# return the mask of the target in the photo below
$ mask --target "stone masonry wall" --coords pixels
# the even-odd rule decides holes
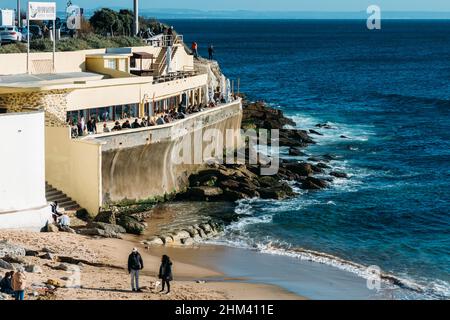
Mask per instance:
[[[10,112],[20,112],[32,109],[37,110],[45,110],[45,126],[60,127],[66,126],[67,96],[70,90],[52,90],[50,91],[26,92],[0,95],[0,108],[6,108]]]

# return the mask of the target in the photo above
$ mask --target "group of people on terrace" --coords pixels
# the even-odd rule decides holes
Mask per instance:
[[[192,114],[204,111],[209,108],[213,108],[221,104],[227,103],[223,95],[219,95],[207,104],[202,103],[195,105],[186,107],[181,103],[176,107],[160,113],[154,116],[147,116],[140,119],[136,117],[132,122],[125,113],[123,117],[123,121],[116,120],[113,125],[108,125],[109,123],[105,121],[101,129],[98,128],[98,124],[100,120],[99,116],[92,117],[86,122],[84,116],[79,119],[68,119],[68,123],[71,128],[71,134],[73,138],[89,135],[104,133],[114,132],[131,129],[137,129],[146,127],[150,127],[172,123],[175,121],[183,119]]]

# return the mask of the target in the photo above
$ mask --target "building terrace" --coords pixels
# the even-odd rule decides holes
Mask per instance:
[[[224,78],[211,80],[211,73],[194,69],[194,57],[185,50],[182,43],[173,43],[171,47],[163,46],[150,46],[133,48],[103,49],[56,53],[54,71],[51,53],[32,53],[30,60],[30,74],[26,70],[27,54],[0,54],[0,113],[22,113],[36,110],[45,111],[45,181],[69,196],[92,214],[96,214],[105,205],[127,199],[141,200],[175,191],[183,188],[189,173],[194,171],[198,166],[180,165],[171,162],[176,151],[176,145],[183,137],[208,128],[218,129],[224,133],[226,129],[239,130],[242,115],[241,101],[232,99],[229,86],[224,85]],[[102,128],[105,122],[109,127],[117,121],[140,119],[150,120],[170,112],[182,112],[181,107],[185,113],[184,118],[161,125],[104,134]],[[84,127],[78,139],[73,139],[69,128],[94,118],[97,123],[97,130],[88,135]],[[128,181],[131,176],[136,178],[135,184]]]

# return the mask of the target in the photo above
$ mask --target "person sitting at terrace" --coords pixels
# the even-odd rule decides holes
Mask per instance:
[[[103,132],[105,133],[109,133],[110,131],[110,129],[108,128],[106,123],[104,123],[103,126]]]
[[[157,124],[154,118],[155,117],[151,117],[149,121],[148,126],[156,126]]]
[[[185,115],[186,111],[186,107],[182,104],[180,103],[178,107],[178,111],[184,113]]]
[[[142,120],[140,126],[141,127],[146,127],[148,126],[148,122],[147,118],[142,118]]]
[[[186,118],[186,114],[185,114],[182,112],[178,112],[176,115],[175,119],[184,119]]]
[[[129,120],[126,120],[122,125],[122,129],[131,129],[131,126]]]
[[[118,120],[117,122],[116,120],[115,125],[112,130],[113,131],[120,131],[122,128]]]
[[[171,118],[167,113],[164,117],[164,119],[165,123],[169,123],[173,121],[172,120]]]
[[[162,125],[166,123],[162,114],[157,120],[156,123],[158,125]]]
[[[134,129],[140,128],[141,127],[139,123],[137,118],[136,118],[131,127]]]

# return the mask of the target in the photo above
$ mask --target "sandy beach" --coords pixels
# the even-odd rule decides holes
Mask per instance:
[[[82,264],[80,268],[80,288],[65,288],[67,278],[71,278],[73,273],[56,269],[60,262],[29,256],[24,257],[26,264],[37,265],[42,269],[42,273],[27,273],[28,284],[27,299],[99,300],[221,300],[232,299],[241,300],[245,299],[252,300],[296,300],[304,298],[273,285],[250,283],[241,278],[231,278],[224,274],[209,267],[204,267],[193,264],[187,257],[194,255],[200,248],[185,248],[176,250],[156,248],[147,249],[138,245],[135,237],[127,235],[124,239],[96,239],[80,235],[64,233],[43,233],[26,231],[2,230],[0,234],[0,240],[7,240],[11,243],[22,246],[28,250],[41,251],[45,248],[53,252],[56,257],[61,256],[74,258],[105,265],[100,267]],[[172,294],[164,295],[154,290],[162,250],[168,250],[174,263],[174,280],[172,284]],[[140,284],[144,292],[140,293],[134,293],[130,291],[130,278],[126,270],[126,262],[129,253],[134,246],[138,247],[142,255],[145,266],[140,278]],[[50,279],[56,280],[62,285],[51,294],[34,296],[33,292],[40,292],[39,285],[45,283]],[[33,290],[32,284],[36,285]]]

